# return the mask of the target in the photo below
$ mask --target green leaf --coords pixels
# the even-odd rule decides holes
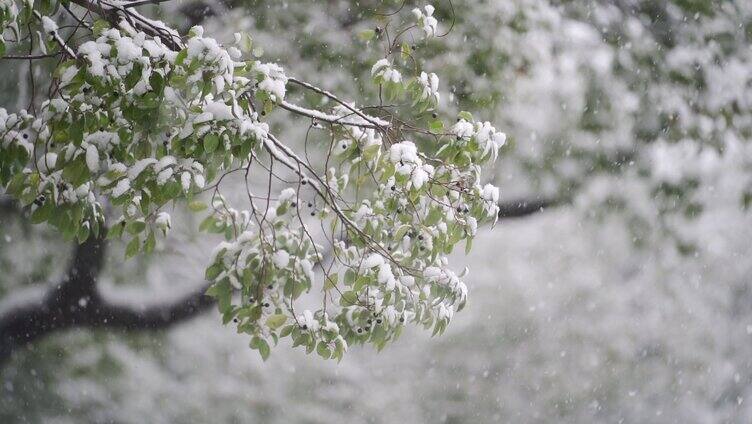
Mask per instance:
[[[324,290],[327,291],[333,289],[337,286],[337,276],[336,274],[332,274],[327,277],[324,283]]]
[[[328,346],[324,341],[320,341],[318,344],[316,349],[318,354],[323,358],[328,360],[331,356],[331,351]]]
[[[225,313],[229,312],[232,308],[231,299],[232,293],[232,289],[228,280],[226,278],[221,280],[213,285],[206,291],[206,295],[217,299],[218,305],[220,312]]]
[[[138,99],[137,102],[138,107],[142,109],[154,109],[158,107],[161,99],[157,93],[153,92],[148,92]]]
[[[97,19],[94,23],[92,29],[94,33],[96,36],[100,36],[105,30],[109,29],[110,26],[108,22],[102,19]]]
[[[184,62],[187,57],[187,49],[182,49],[177,55],[175,61],[175,66],[180,66]]]
[[[424,221],[425,225],[430,226],[437,224],[443,215],[444,214],[442,210],[438,208],[432,208]]]
[[[410,46],[407,42],[403,42],[401,46],[401,53],[404,60],[407,60],[410,56],[412,50]]]
[[[340,299],[340,304],[343,306],[351,306],[356,304],[358,300],[357,294],[352,291],[348,291],[343,293]]]
[[[146,226],[145,222],[141,220],[136,220],[138,221],[133,221],[129,223],[126,227],[126,231],[130,234],[135,235],[141,233],[146,227]]]
[[[394,240],[398,242],[400,242],[411,228],[411,226],[407,225],[403,225],[398,228],[398,229],[394,235]]]
[[[266,361],[270,355],[270,347],[268,343],[264,340],[259,338],[257,344],[258,349],[260,354],[262,358],[262,360]]]
[[[467,254],[471,252],[473,240],[472,238],[468,238],[466,241],[465,248],[465,253]]]
[[[156,239],[154,234],[155,233],[150,231],[148,235],[144,244],[144,252],[148,254],[149,253],[151,253],[154,249],[156,245]]]
[[[358,38],[363,42],[368,42],[372,40],[375,36],[375,31],[372,29],[368,29],[362,31],[358,33]]]
[[[126,259],[130,258],[134,256],[139,252],[140,246],[140,241],[139,237],[135,237],[127,244],[125,253]]]
[[[85,225],[82,225],[79,229],[77,234],[77,238],[79,243],[83,243],[85,241],[89,238],[90,232],[89,226]]]
[[[294,325],[287,325],[289,326],[285,326],[281,331],[279,336],[282,337],[286,337],[290,335],[295,327]]]
[[[85,125],[85,120],[82,116],[80,119],[77,119],[72,122],[69,128],[68,133],[70,140],[74,145],[79,146],[83,140],[83,136]]]
[[[463,119],[469,122],[473,122],[473,117],[471,113],[466,111],[461,111],[458,116],[462,119]]]
[[[219,138],[217,135],[212,133],[205,136],[204,139],[203,144],[205,152],[210,153],[214,152],[218,146],[219,144]]]
[[[287,316],[283,314],[274,314],[268,317],[266,321],[266,325],[271,329],[274,330],[284,325],[287,320]]]
[[[365,148],[362,155],[365,160],[371,160],[376,157],[377,152],[380,150],[380,145],[373,145]]]
[[[153,72],[149,79],[149,83],[152,88],[153,92],[161,95],[163,91],[165,84],[164,77],[159,73]]]
[[[368,285],[371,280],[371,278],[367,276],[361,276],[357,278],[353,287],[353,291],[357,293],[361,293],[360,292],[366,285]]]
[[[239,45],[240,48],[242,52],[246,53],[250,53],[252,49],[253,45],[253,41],[251,37],[248,33],[245,32],[241,32],[241,39]]]
[[[199,212],[205,210],[208,206],[204,203],[198,200],[193,200],[195,201],[191,201],[188,205],[189,210],[193,211],[194,212]]]
[[[357,274],[354,270],[350,269],[345,270],[344,280],[344,284],[348,286],[352,285],[356,279],[357,278]]]
[[[200,223],[199,227],[199,231],[207,231],[211,230],[214,226],[216,222],[215,218],[211,215],[209,216],[208,216]]]
[[[429,123],[429,130],[435,133],[443,133],[444,131],[444,125],[443,121],[439,120],[435,120]]]
[[[106,239],[110,240],[111,239],[121,238],[125,225],[124,227],[124,221],[121,221],[116,223],[112,226],[107,229],[107,232]]]
[[[63,168],[63,177],[71,183],[76,188],[87,181],[90,175],[90,173],[84,159],[83,154]]]
[[[207,268],[205,272],[205,279],[209,281],[213,281],[220,273],[222,271],[222,267],[218,264],[216,263]]]
[[[31,215],[31,219],[32,223],[37,224],[41,223],[48,220],[52,214],[54,208],[51,202],[46,202],[35,210]]]

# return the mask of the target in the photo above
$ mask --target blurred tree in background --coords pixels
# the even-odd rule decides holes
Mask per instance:
[[[469,309],[439,341],[412,334],[378,355],[360,351],[337,366],[311,364],[294,352],[281,352],[264,366],[239,351],[247,343],[231,333],[217,330],[217,318],[199,319],[157,338],[153,333],[68,332],[48,338],[16,354],[4,368],[0,415],[14,421],[68,416],[91,421],[232,421],[465,422],[507,421],[744,422],[752,417],[748,401],[751,378],[748,342],[752,327],[748,206],[752,198],[750,135],[752,6],[742,1],[563,1],[447,1],[433,4],[442,39],[407,41],[406,46],[443,77],[439,109],[447,117],[466,109],[506,130],[511,142],[494,173],[503,194],[501,216],[532,216],[523,222],[506,221],[476,241],[477,258],[466,259],[475,272],[466,278],[472,290]],[[226,1],[169,3],[149,11],[185,30],[199,23],[218,40],[231,40],[235,31],[248,31],[267,59],[284,65],[288,72],[347,98],[375,98],[370,66],[383,55],[376,40],[390,32],[390,15],[424,5],[398,2],[302,2]],[[190,288],[201,287],[203,237],[183,230],[173,231],[152,257],[103,262],[100,289],[128,304],[149,310],[152,298],[189,305],[190,314],[161,313],[165,326],[207,309]],[[3,205],[2,292],[4,309],[39,294],[39,281],[61,281],[72,258],[65,243],[44,228],[30,227],[12,204]],[[13,77],[2,80],[4,108],[25,107],[29,97],[28,64],[2,61]],[[286,139],[303,139],[306,134],[272,113],[271,128]],[[195,228],[194,218],[175,211],[173,220]]]

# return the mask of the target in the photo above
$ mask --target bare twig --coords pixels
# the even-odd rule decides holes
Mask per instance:
[[[123,8],[130,8],[142,6],[147,5],[154,5],[165,2],[169,1],[171,0],[136,0],[122,5]]]
[[[50,58],[59,56],[59,53],[53,53],[52,54],[48,54],[26,55],[7,55],[0,57],[0,60],[4,59],[13,60],[34,60],[39,59]]]

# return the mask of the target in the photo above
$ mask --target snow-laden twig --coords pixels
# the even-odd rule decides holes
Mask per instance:
[[[373,121],[365,122],[353,120],[351,117],[328,114],[324,112],[312,109],[305,108],[301,106],[284,101],[282,101],[279,106],[291,112],[312,118],[321,121],[339,125],[355,126],[365,128],[379,129],[381,128],[390,127],[389,123],[378,118],[370,117]]]

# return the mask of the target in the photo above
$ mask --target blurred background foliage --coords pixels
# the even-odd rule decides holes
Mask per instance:
[[[748,1],[672,0],[646,1],[458,0],[434,2],[443,37],[409,46],[442,80],[440,114],[446,121],[461,109],[472,110],[509,134],[513,142],[494,174],[504,199],[556,199],[560,205],[522,219],[505,221],[478,237],[472,256],[456,259],[470,265],[470,302],[443,337],[433,339],[412,330],[383,353],[359,349],[336,366],[282,347],[265,364],[211,312],[166,332],[131,333],[77,330],[56,334],[18,353],[0,371],[0,422],[448,422],[749,422],[752,418],[752,307],[749,204],[752,200],[750,135],[752,130],[752,6]],[[359,35],[378,26],[386,37],[390,13],[406,14],[419,3],[395,1],[226,1],[218,2],[168,2],[161,8],[144,8],[181,28],[201,23],[212,36],[227,42],[238,29],[250,32],[267,59],[279,61],[291,73],[350,98],[378,100],[369,81],[370,66],[382,53],[378,39],[366,42]],[[214,243],[188,231],[173,233],[155,256],[122,263],[122,246],[113,246],[99,285],[111,296],[138,305],[184,293],[201,281],[204,257]],[[0,309],[31,295],[64,274],[71,248],[45,228],[32,226],[11,206],[0,208]],[[30,98],[23,64],[1,62],[0,107],[23,108]],[[276,128],[292,143],[302,138],[306,125],[277,119]],[[195,228],[191,216],[173,216],[188,223],[174,228]]]

